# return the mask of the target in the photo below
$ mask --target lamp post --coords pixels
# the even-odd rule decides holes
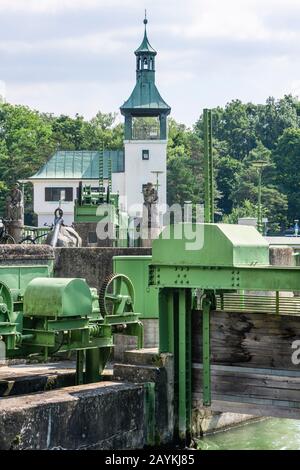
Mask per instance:
[[[258,230],[262,235],[263,231],[262,210],[261,197],[261,192],[262,174],[263,168],[269,164],[264,160],[256,160],[253,164],[254,167],[257,168],[258,176],[258,205],[257,226]]]

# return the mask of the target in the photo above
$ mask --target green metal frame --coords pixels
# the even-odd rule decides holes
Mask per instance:
[[[214,223],[214,196],[213,173],[213,163],[212,140],[212,115],[211,110],[205,108],[203,113],[204,129],[204,173],[205,195],[204,220],[207,223]]]
[[[76,383],[94,382],[101,379],[101,375],[113,346],[113,333],[116,327],[124,327],[122,333],[137,337],[138,348],[143,347],[143,328],[138,315],[134,310],[132,288],[126,296],[122,295],[118,300],[118,304],[112,315],[102,316],[98,306],[99,297],[96,289],[90,288],[83,279],[52,278],[53,272],[53,259],[40,264],[29,264],[0,266],[0,336],[5,340],[6,352],[8,358],[35,356],[46,361],[55,354],[64,352],[77,351]]]

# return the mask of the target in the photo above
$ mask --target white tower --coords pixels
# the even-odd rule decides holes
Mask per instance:
[[[158,202],[160,206],[166,204],[166,171],[167,149],[167,116],[171,110],[167,103],[162,99],[155,85],[155,60],[156,52],[149,43],[146,29],[147,21],[145,17],[144,22],[145,28],[143,40],[139,48],[135,51],[136,59],[136,84],[129,98],[120,108],[122,114],[125,118],[125,136],[124,140],[125,160],[125,175],[124,180],[125,208],[130,214],[132,206],[138,204],[142,207],[143,201],[143,186],[150,182],[157,186],[157,174],[159,179],[158,192]]]

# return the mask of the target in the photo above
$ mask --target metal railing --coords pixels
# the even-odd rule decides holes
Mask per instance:
[[[274,296],[268,295],[260,295],[245,293],[240,293],[232,293],[222,294],[217,296],[217,310],[232,312],[243,312],[264,313],[277,314],[296,315],[300,315],[300,297],[290,297],[275,291]]]
[[[45,227],[47,226],[41,227],[29,226],[25,226],[23,227],[22,238],[23,240],[27,238],[28,238],[28,243],[30,243],[29,237],[30,238],[35,241],[36,244],[41,244],[45,243],[46,238],[48,234],[51,229],[51,227]]]

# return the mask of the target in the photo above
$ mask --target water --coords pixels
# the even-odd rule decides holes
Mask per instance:
[[[300,450],[300,421],[297,420],[269,418],[264,420],[255,422],[222,432],[218,432],[203,438],[198,441],[198,448],[204,450]]]

